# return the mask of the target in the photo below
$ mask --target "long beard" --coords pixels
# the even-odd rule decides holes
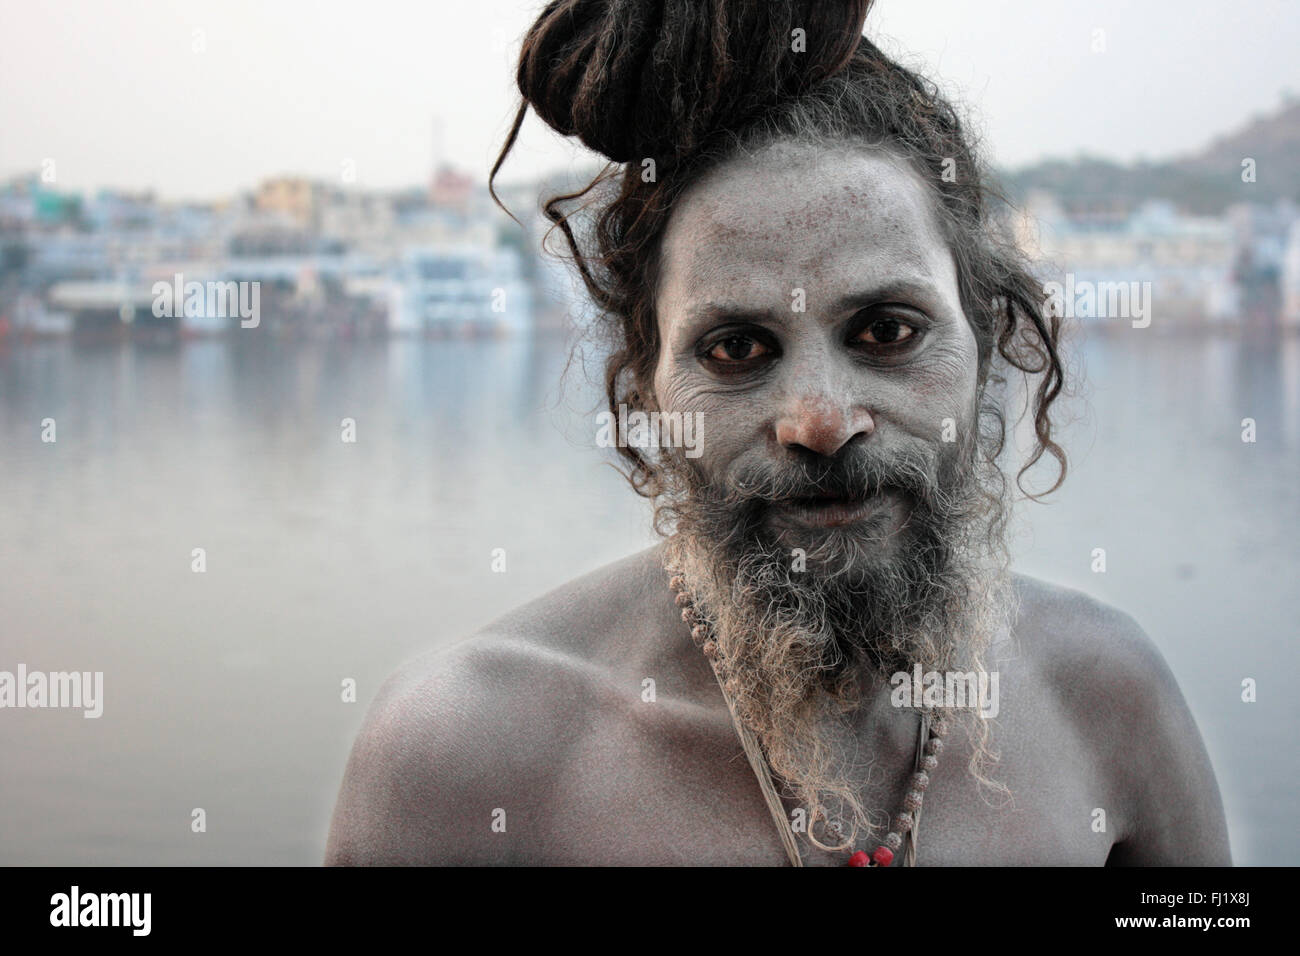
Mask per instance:
[[[978,455],[973,444],[942,449],[906,446],[885,458],[856,448],[851,456],[821,462],[758,466],[717,484],[706,481],[686,460],[668,459],[664,471],[666,493],[657,504],[657,519],[671,518],[675,527],[666,549],[665,564],[682,576],[717,645],[719,667],[734,708],[760,741],[771,769],[813,820],[838,820],[840,843],[823,843],[810,826],[809,839],[826,850],[852,844],[859,831],[879,829],[859,799],[855,770],[844,749],[853,714],[896,673],[920,664],[925,671],[984,671],[984,653],[1014,612],[1005,541],[1007,483],[994,463]],[[882,542],[868,524],[812,532],[797,550],[763,519],[773,502],[820,493],[871,495],[886,490],[903,496],[909,516],[890,542]],[[971,771],[987,783],[982,767],[992,760],[987,724],[970,712],[965,722],[974,745]]]

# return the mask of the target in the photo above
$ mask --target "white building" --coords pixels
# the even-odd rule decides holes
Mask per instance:
[[[389,326],[391,331],[442,334],[504,333],[515,334],[530,332],[533,325],[533,305],[530,287],[524,278],[520,258],[515,249],[481,245],[451,245],[407,249],[390,283]]]

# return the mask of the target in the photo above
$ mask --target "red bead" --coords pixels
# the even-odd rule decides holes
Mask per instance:
[[[868,867],[870,859],[866,852],[859,850],[851,855],[847,865],[854,867]]]
[[[871,857],[877,866],[887,867],[892,863],[894,856],[893,852],[889,848],[884,846],[880,846],[874,852]]]

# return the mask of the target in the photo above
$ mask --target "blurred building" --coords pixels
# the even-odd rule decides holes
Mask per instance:
[[[1291,201],[1281,200],[1271,204],[1247,203],[1233,204],[1225,213],[1233,232],[1234,242],[1234,280],[1239,292],[1241,315],[1253,324],[1273,324],[1284,316],[1286,258],[1293,228],[1300,219],[1300,210]]]
[[[1292,328],[1300,328],[1300,218],[1292,223],[1288,231],[1288,237],[1282,259],[1281,296],[1282,300],[1282,323]]]
[[[255,208],[262,212],[280,214],[300,226],[306,228],[314,226],[316,209],[320,187],[304,177],[277,177],[262,181],[255,194]]]
[[[531,330],[533,323],[533,297],[529,284],[525,281],[519,255],[514,249],[479,245],[461,245],[407,250],[389,284],[390,328],[400,332],[415,332],[439,336],[487,334],[522,334]]]
[[[0,186],[0,338],[71,334],[121,338],[221,334],[240,329],[239,317],[191,305],[160,317],[150,308],[155,283],[256,284],[261,298],[261,333],[281,337],[349,337],[408,332],[435,335],[522,333],[534,327],[536,256],[491,201],[484,184],[444,166],[427,187],[384,191],[349,188],[292,176],[270,178],[248,193],[221,203],[166,203],[152,194],[102,190],[87,198],[50,189],[35,173]]]
[[[1059,280],[1068,273],[1076,284],[1150,283],[1152,305],[1161,323],[1234,322],[1239,316],[1239,298],[1234,269],[1238,249],[1232,225],[1226,218],[1184,215],[1171,203],[1159,200],[1143,203],[1125,217],[1097,216],[1083,219],[1068,216],[1051,194],[1036,192],[1029,197],[1015,231],[1020,245],[1042,267],[1044,281]]]

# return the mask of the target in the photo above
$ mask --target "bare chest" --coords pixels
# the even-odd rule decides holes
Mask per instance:
[[[776,823],[719,699],[716,707],[643,708],[599,714],[558,758],[552,779],[530,815],[535,838],[517,844],[521,862],[639,865],[788,865]],[[1081,736],[1046,707],[1024,707],[1020,718],[1002,718],[992,729],[991,743],[1000,758],[985,770],[999,787],[978,782],[967,767],[975,748],[964,732],[953,731],[928,790],[917,829],[918,865],[1103,865],[1123,821],[1124,811]],[[856,849],[873,850],[900,809],[915,757],[915,725],[899,714],[896,726],[865,727],[856,746],[858,767],[853,780],[880,831],[859,839]],[[803,834],[807,816],[795,799],[784,800],[784,822],[796,833],[805,865],[844,865],[850,851],[831,853],[812,847]]]

